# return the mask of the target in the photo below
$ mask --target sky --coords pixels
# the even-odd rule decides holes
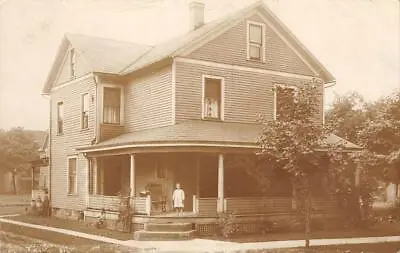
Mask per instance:
[[[69,32],[148,44],[157,44],[189,30],[189,19],[188,0],[0,0],[0,128],[7,129],[17,126],[21,126],[27,129],[44,130],[48,128],[49,114],[49,101],[40,94],[64,34]],[[368,100],[374,100],[400,87],[400,5],[398,0],[266,0],[265,2],[270,8],[289,28],[311,52],[315,55],[336,78],[338,84],[326,90],[325,105],[327,109],[336,94],[342,94],[356,90]],[[206,4],[205,21],[212,20],[254,2],[250,0],[202,0]]]

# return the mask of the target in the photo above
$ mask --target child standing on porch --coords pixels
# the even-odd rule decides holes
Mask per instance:
[[[185,195],[184,192],[179,183],[176,184],[176,189],[174,190],[172,198],[173,202],[173,206],[177,213],[178,215],[179,213],[182,214],[183,212]]]

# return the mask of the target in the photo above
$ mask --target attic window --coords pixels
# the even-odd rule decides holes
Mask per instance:
[[[247,46],[248,44],[247,53],[247,59],[249,60],[264,61],[265,49],[265,25],[261,23],[259,23],[248,21],[247,33],[248,35]]]
[[[75,49],[72,48],[70,51],[70,66],[71,74],[70,72],[71,78],[75,78],[76,76],[76,54]]]

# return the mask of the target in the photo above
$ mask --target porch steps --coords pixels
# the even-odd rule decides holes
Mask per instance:
[[[145,230],[136,231],[134,234],[134,239],[140,241],[157,241],[178,240],[187,240],[192,239],[195,234],[195,230],[192,229],[192,224],[188,223],[149,223],[145,225]]]

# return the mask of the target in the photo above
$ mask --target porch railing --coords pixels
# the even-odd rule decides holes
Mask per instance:
[[[216,215],[217,213],[217,198],[197,198],[194,194],[193,199],[193,212],[198,214],[199,215],[207,216],[208,215]]]
[[[284,196],[280,197],[273,196],[269,197],[240,197],[224,198],[224,208],[225,212],[234,212],[237,214],[254,214],[277,213],[287,213],[292,211],[292,197],[288,197]]]
[[[89,196],[88,203],[88,208],[95,209],[104,209],[108,211],[119,211],[120,205],[121,204],[120,197],[116,196],[91,195],[93,196]],[[152,197],[149,196],[145,197],[135,197],[132,199],[133,207],[133,212],[139,214],[150,215],[151,213],[151,198]]]

